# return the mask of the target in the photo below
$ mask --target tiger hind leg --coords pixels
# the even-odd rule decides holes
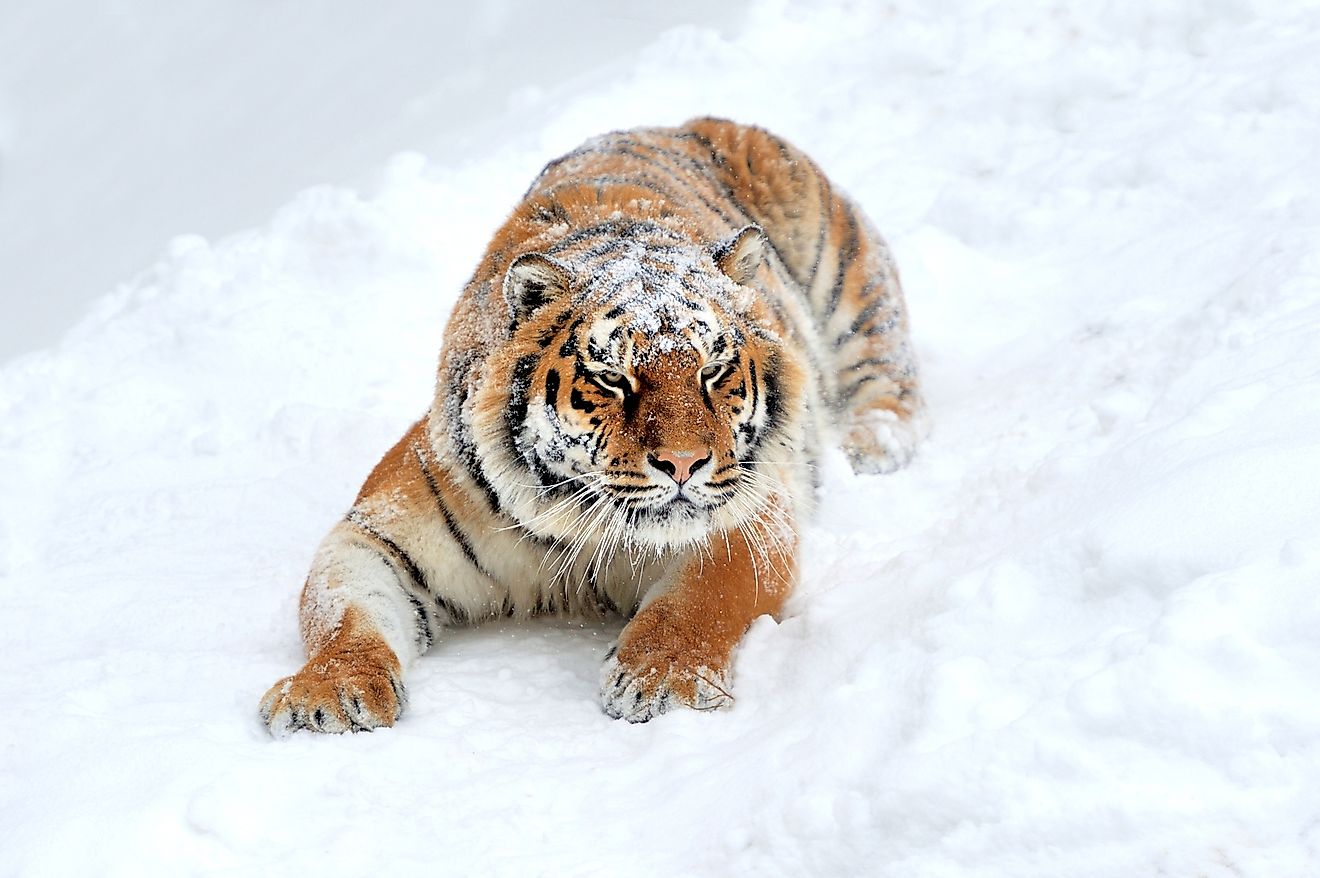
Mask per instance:
[[[908,465],[928,430],[915,357],[911,348],[907,313],[898,273],[885,242],[861,213],[845,201],[836,207],[847,214],[851,245],[841,254],[838,285],[831,291],[832,307],[826,312],[824,341],[833,360],[835,387],[833,397],[844,450],[855,473],[889,473]]]
[[[851,466],[855,473],[880,474],[893,472],[904,467],[910,462],[928,429],[923,410],[904,410],[902,397],[891,396],[878,401],[876,405],[858,412],[851,412],[849,420],[844,426],[842,445]]]

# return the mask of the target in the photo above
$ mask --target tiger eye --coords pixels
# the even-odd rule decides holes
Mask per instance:
[[[726,372],[728,367],[728,363],[709,363],[700,370],[700,377],[706,382],[712,382],[722,377]]]
[[[600,383],[609,388],[618,390],[625,393],[630,392],[632,388],[627,376],[620,372],[615,370],[603,370],[593,373],[593,377]]]

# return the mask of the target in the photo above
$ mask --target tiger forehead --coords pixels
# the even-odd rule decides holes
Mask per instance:
[[[730,347],[729,334],[713,310],[698,304],[690,308],[676,309],[613,309],[592,323],[586,347],[591,360],[623,368],[645,366],[663,358],[668,361],[691,360],[700,364]]]
[[[657,354],[635,365],[635,370],[644,384],[654,387],[661,387],[674,384],[685,384],[703,363],[703,358],[690,348],[667,353]]]
[[[657,357],[689,350],[701,358],[728,344],[719,340],[730,333],[722,310],[715,304],[731,294],[732,281],[716,267],[706,249],[690,242],[649,238],[612,238],[590,250],[565,256],[579,274],[590,278],[578,300],[596,309],[588,324],[584,346],[590,360],[623,369],[648,362]]]

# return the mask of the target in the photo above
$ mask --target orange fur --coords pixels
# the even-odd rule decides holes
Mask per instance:
[[[796,535],[785,535],[771,548],[757,547],[743,528],[730,533],[723,551],[716,545],[711,558],[690,560],[674,589],[639,612],[622,633],[617,652],[618,667],[640,681],[641,704],[653,701],[660,689],[667,687],[681,704],[701,708],[698,685],[703,682],[716,689],[719,707],[732,698],[727,683],[732,652],[751,623],[762,614],[778,615],[796,580]]]
[[[313,630],[307,645],[315,650],[308,662],[299,672],[276,683],[263,699],[261,709],[266,721],[274,726],[307,727],[322,731],[368,730],[375,727],[392,725],[404,707],[400,662],[371,624],[365,622],[357,610],[349,608],[333,631]]]

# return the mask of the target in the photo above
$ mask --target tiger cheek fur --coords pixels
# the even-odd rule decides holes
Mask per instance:
[[[761,129],[699,118],[683,126],[606,134],[548,165],[492,240],[445,328],[433,405],[376,466],[348,513],[318,548],[299,608],[308,663],[262,698],[260,714],[272,732],[365,730],[393,724],[404,709],[403,670],[453,627],[501,616],[617,612],[630,619],[601,669],[600,699],[608,716],[642,722],[678,706],[707,711],[732,704],[731,663],[739,641],[756,616],[779,613],[797,578],[798,524],[811,509],[822,436],[834,431],[857,472],[885,472],[907,463],[922,432],[923,412],[900,281],[888,249],[864,215],[799,150]]]

